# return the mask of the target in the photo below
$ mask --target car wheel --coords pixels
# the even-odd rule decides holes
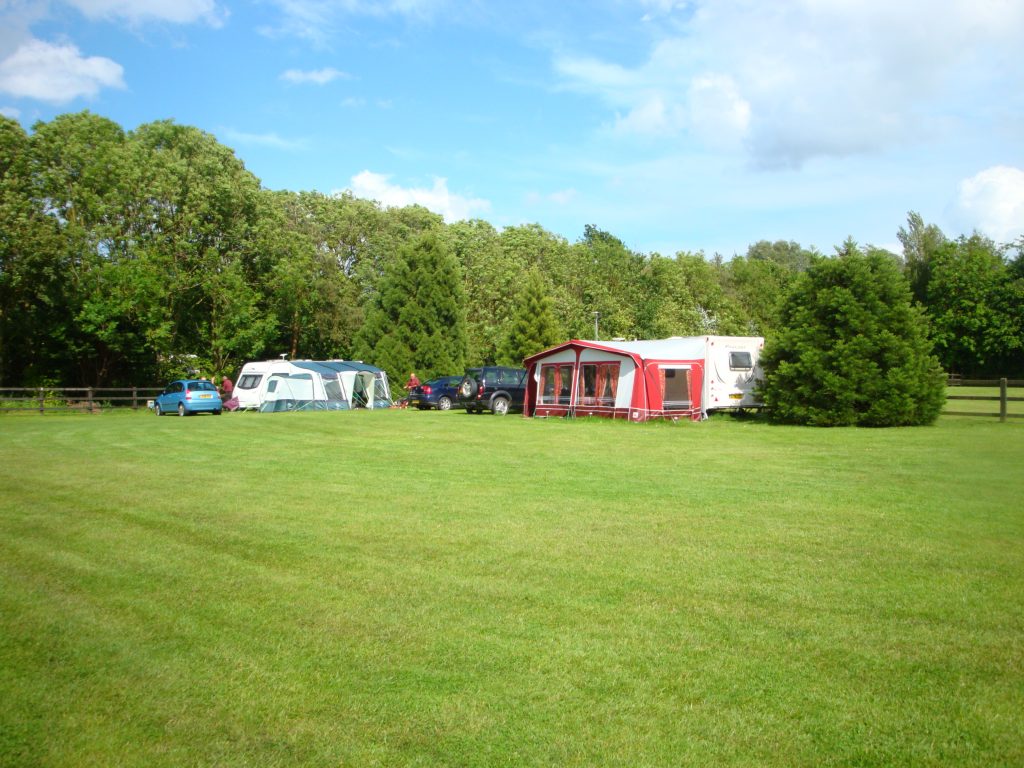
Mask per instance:
[[[154,412],[156,416],[161,416],[164,414],[163,413],[160,407],[159,403],[155,403],[154,406]]]
[[[437,406],[439,410],[446,411],[451,409],[452,405],[451,399],[445,396],[440,397]]]
[[[502,397],[496,397],[492,402],[492,410],[495,415],[503,416],[507,414],[509,409],[509,402],[508,398]]]
[[[217,416],[221,415],[222,411],[221,409],[216,409],[214,410],[213,411],[213,415]]]
[[[179,403],[177,410],[180,417],[184,417],[187,413],[183,403]]]

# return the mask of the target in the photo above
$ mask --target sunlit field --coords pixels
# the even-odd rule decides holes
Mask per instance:
[[[772,427],[751,419],[641,425],[427,412],[390,411],[167,417],[138,413],[0,416],[0,766],[681,766],[1005,766],[1024,764],[1024,422],[945,417],[935,427],[875,430]]]

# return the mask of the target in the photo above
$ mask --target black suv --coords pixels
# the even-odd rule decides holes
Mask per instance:
[[[503,415],[512,410],[522,411],[526,388],[527,369],[496,366],[467,369],[458,387],[457,394],[459,402],[465,405],[467,412],[478,413],[489,410],[498,415]]]

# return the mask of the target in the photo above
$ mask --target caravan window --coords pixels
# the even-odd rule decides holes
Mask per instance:
[[[569,405],[571,401],[571,393],[574,368],[573,364],[564,364],[560,365],[545,365],[541,367],[541,389],[539,401],[541,404],[554,405]]]
[[[753,367],[752,356],[749,351],[731,351],[729,355],[729,360],[730,370],[751,370]]]
[[[236,386],[239,389],[254,389],[259,386],[262,379],[262,374],[246,374],[242,376]]]
[[[581,405],[613,407],[615,402],[620,363],[601,363],[599,364],[585,364],[581,366]]]
[[[662,368],[660,374],[663,403],[663,409],[667,411],[690,409],[692,404],[690,392],[690,368]]]

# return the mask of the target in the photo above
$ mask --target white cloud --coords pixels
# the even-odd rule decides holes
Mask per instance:
[[[969,224],[1000,243],[1007,243],[1024,234],[1024,170],[1006,166],[994,166],[962,181],[959,186],[956,207],[958,214]]]
[[[222,8],[213,0],[65,0],[90,19],[124,19],[133,24],[138,24],[151,21],[162,21],[180,24],[187,24],[202,21],[214,27],[220,27],[228,15],[227,10]]]
[[[663,96],[653,93],[632,108],[625,116],[616,114],[615,128],[618,133],[658,136],[669,136],[677,133],[686,125],[686,110],[677,104],[667,104]]]
[[[917,142],[948,125],[958,131],[980,97],[994,104],[1016,90],[1024,71],[1018,40],[1024,31],[1024,3],[999,0],[807,0],[767,3],[752,0],[696,0],[671,20],[643,63],[629,67],[587,55],[555,57],[554,67],[565,87],[600,97],[609,107],[616,133],[680,138],[746,147],[758,165],[797,167],[811,157],[851,155]],[[668,14],[683,7],[669,0],[646,0],[640,4],[651,13]]]
[[[644,71],[631,71],[619,65],[607,63],[591,57],[581,57],[563,56],[556,59],[555,64],[556,70],[568,79],[573,86],[582,91],[603,95],[611,101],[623,101],[628,102],[636,91],[644,86],[646,78]]]
[[[282,138],[273,132],[260,134],[244,132],[230,128],[226,128],[222,131],[225,138],[233,144],[264,147],[288,151],[297,151],[305,148],[307,142],[302,139],[295,140]]]
[[[0,63],[0,91],[18,97],[36,99],[56,104],[63,104],[81,96],[94,97],[103,87],[124,88],[123,67],[110,59],[102,57],[83,57],[78,48],[71,44],[57,45],[31,38]]]
[[[12,107],[0,107],[0,115],[15,120],[19,119],[21,115],[21,111],[19,109]]]
[[[448,190],[446,179],[435,177],[432,188],[401,187],[390,182],[391,176],[365,170],[351,178],[350,190],[357,197],[376,201],[386,207],[403,207],[411,205],[419,205],[442,215],[447,223],[472,218],[475,214],[491,210],[489,201],[478,198],[469,198],[454,194]]]
[[[315,70],[306,71],[295,69],[291,69],[287,70],[281,74],[280,79],[289,82],[296,84],[301,84],[310,83],[318,85],[325,85],[335,80],[342,79],[351,79],[351,75],[331,67]]]
[[[728,145],[736,143],[746,135],[749,129],[752,109],[750,103],[741,96],[738,87],[731,76],[719,74],[697,75],[691,82],[688,97],[691,130],[710,145]]]

